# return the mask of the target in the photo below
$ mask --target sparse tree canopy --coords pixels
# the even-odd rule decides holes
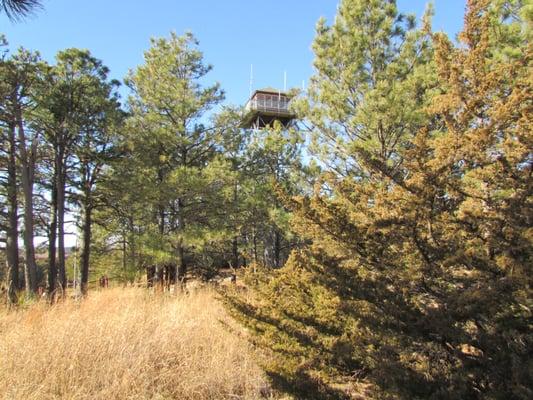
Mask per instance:
[[[7,15],[9,19],[14,20],[18,20],[27,16],[31,14],[36,10],[42,7],[42,0],[0,0],[0,9]]]

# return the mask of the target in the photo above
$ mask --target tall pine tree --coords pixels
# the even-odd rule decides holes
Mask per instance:
[[[393,2],[343,1],[334,28],[319,27],[318,44],[325,33],[339,49],[323,59],[318,52],[319,79],[324,74],[324,82],[303,111],[309,112],[319,139],[325,144],[324,165],[332,167],[318,179],[313,196],[284,198],[294,211],[293,228],[310,243],[306,248],[293,252],[286,266],[273,276],[257,274],[249,278],[252,296],[228,296],[234,314],[250,327],[258,344],[272,350],[273,359],[265,367],[275,383],[300,398],[311,399],[367,397],[385,399],[530,398],[532,393],[529,355],[533,338],[529,325],[531,314],[531,227],[531,45],[524,39],[526,20],[513,27],[498,17],[498,11],[486,0],[470,0],[459,49],[442,34],[434,36],[438,90],[434,99],[408,91],[424,80],[407,84],[418,72],[412,68],[399,95],[405,103],[391,101],[396,81],[371,83],[370,63],[352,59],[353,69],[338,55],[347,42],[346,57],[356,52],[360,43],[373,43],[390,29],[376,29],[376,21],[394,21]],[[353,90],[337,91],[358,76],[365,77]],[[345,32],[365,30],[366,24],[372,35],[343,36]],[[519,40],[496,40],[499,34],[508,34],[510,29]],[[379,87],[390,87],[379,97],[370,95]],[[399,62],[377,57],[392,67]],[[422,62],[420,71],[432,71]],[[343,71],[355,71],[346,80]],[[358,16],[347,22],[346,15]],[[374,47],[366,53],[373,58]],[[357,98],[357,107],[349,108]]]
[[[215,233],[218,227],[211,224],[213,213],[217,212],[215,199],[225,194],[219,190],[223,183],[225,166],[215,158],[218,147],[218,132],[209,122],[206,113],[223,100],[224,95],[218,84],[203,87],[202,82],[212,67],[203,62],[203,55],[197,48],[198,43],[191,33],[180,36],[172,33],[169,39],[152,39],[152,47],[145,54],[145,63],[130,74],[127,82],[133,93],[130,99],[131,115],[128,122],[128,136],[126,140],[131,151],[133,164],[137,169],[137,173],[143,176],[141,192],[144,196],[140,199],[151,211],[151,219],[145,223],[153,228],[146,238],[146,249],[153,254],[156,265],[156,279],[160,279],[161,269],[164,263],[174,264],[178,278],[185,279],[188,252],[197,242],[202,243],[210,233]]]

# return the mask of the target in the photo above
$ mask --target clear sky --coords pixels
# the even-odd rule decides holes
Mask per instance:
[[[44,0],[44,9],[23,22],[10,23],[4,15],[0,15],[0,32],[6,35],[12,49],[22,46],[32,50],[39,50],[45,59],[52,62],[56,51],[70,47],[87,48],[110,68],[112,77],[122,80],[128,70],[141,63],[143,52],[149,47],[149,38],[155,36],[166,36],[171,30],[180,34],[190,29],[199,40],[206,61],[215,67],[210,77],[213,81],[219,81],[227,94],[227,102],[233,104],[244,103],[248,96],[251,63],[254,69],[254,88],[269,86],[283,88],[283,72],[287,70],[288,86],[301,86],[303,80],[307,81],[312,72],[313,55],[310,48],[314,35],[314,27],[319,17],[323,16],[332,22],[339,0],[100,0]],[[448,32],[453,37],[462,28],[465,0],[434,0],[435,9],[434,28]],[[399,7],[402,12],[413,12],[420,17],[428,0],[398,0]]]

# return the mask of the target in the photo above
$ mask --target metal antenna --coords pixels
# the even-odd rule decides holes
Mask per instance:
[[[251,99],[253,88],[253,64],[251,64],[250,71],[250,75],[249,92],[249,96]]]
[[[302,80],[302,91],[306,92],[305,91],[305,80]]]
[[[286,93],[287,89],[287,71],[284,71],[284,90]]]

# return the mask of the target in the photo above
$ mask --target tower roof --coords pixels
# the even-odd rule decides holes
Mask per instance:
[[[285,91],[271,87],[266,87],[264,88],[258,89],[253,92],[252,97],[256,94],[258,93],[273,94],[279,94],[283,95],[288,96],[288,93]]]

